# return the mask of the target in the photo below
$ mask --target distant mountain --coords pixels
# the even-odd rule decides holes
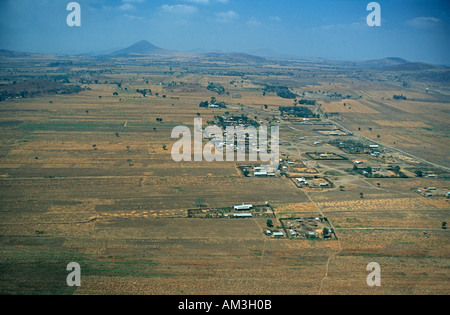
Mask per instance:
[[[246,63],[254,63],[259,64],[268,62],[269,61],[265,58],[248,54],[244,53],[207,53],[203,54],[203,55],[215,61],[225,61],[229,62]]]
[[[29,54],[27,53],[20,52],[3,49],[0,49],[0,56],[7,57],[22,57],[29,56]]]
[[[146,55],[165,54],[169,54],[172,52],[169,50],[167,50],[156,46],[149,42],[145,40],[142,40],[124,49],[120,50],[117,51],[110,54],[112,56],[123,56]]]
[[[382,69],[393,71],[414,71],[427,70],[439,68],[441,67],[421,62],[407,62],[402,64],[390,66],[384,68]]]
[[[389,57],[387,58],[379,59],[360,62],[357,65],[363,68],[374,68],[391,67],[400,65],[408,63],[408,61],[404,59],[395,57]]]

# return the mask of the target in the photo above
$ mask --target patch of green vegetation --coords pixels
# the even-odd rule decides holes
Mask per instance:
[[[262,256],[262,251],[260,250],[252,250],[252,255],[255,256]]]
[[[68,263],[77,262],[81,268],[81,285],[83,285],[83,278],[91,276],[116,277],[159,277],[163,278],[177,276],[173,274],[160,273],[155,269],[159,263],[149,259],[143,259],[137,260],[132,257],[112,258],[101,259],[93,255],[85,254],[61,247],[63,240],[51,240],[43,237],[28,240],[19,246],[1,246],[2,255],[0,259],[0,272],[3,284],[0,288],[0,294],[60,295],[72,295],[77,287],[69,287],[65,281],[70,272],[66,270]],[[36,231],[37,235],[42,235],[41,231]]]
[[[225,89],[222,85],[213,83],[209,83],[209,85],[207,87],[208,90],[216,92],[220,95],[224,94],[225,93]]]
[[[24,122],[22,121],[0,121],[0,127],[15,127],[19,126]]]
[[[293,115],[296,117],[312,118],[319,117],[319,115],[314,114],[309,108],[302,106],[279,106],[279,109],[282,115]]]
[[[277,94],[279,97],[287,99],[295,99],[298,95],[292,92],[289,87],[285,86],[276,86],[266,85],[264,89],[264,91],[265,93],[269,92],[273,92]]]

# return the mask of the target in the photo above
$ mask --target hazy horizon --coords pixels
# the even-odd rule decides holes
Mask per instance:
[[[448,18],[450,5],[445,1],[401,0],[377,1],[381,7],[381,27],[369,27],[366,22],[368,1],[263,0],[111,0],[83,0],[77,1],[81,6],[81,27],[69,27],[65,21],[70,12],[65,9],[70,1],[50,0],[0,0],[1,49],[5,49],[33,53],[67,54],[102,53],[123,49],[143,39],[161,48],[183,52],[238,52],[271,56],[306,58],[321,58],[339,60],[358,61],[397,57],[412,61],[450,65],[449,47],[450,37]]]

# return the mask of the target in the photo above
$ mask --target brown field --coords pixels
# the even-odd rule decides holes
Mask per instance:
[[[376,110],[371,108],[356,100],[342,100],[342,101],[326,103],[323,104],[322,107],[325,112],[350,113],[365,114],[378,114],[380,113]],[[346,104],[344,107],[344,103]]]
[[[449,102],[448,83],[426,96],[423,88],[402,91],[397,82],[375,83],[365,79],[355,80],[315,64],[292,63],[289,67],[274,64],[269,67],[207,60],[195,63],[187,57],[147,57],[135,60],[117,59],[110,65],[86,59],[75,60],[74,66],[57,70],[86,90],[73,94],[44,94],[31,98],[11,99],[0,103],[0,276],[0,294],[306,294],[449,294],[449,229],[442,229],[442,222],[449,222],[449,200],[443,196],[426,198],[414,192],[417,188],[434,186],[443,191],[448,188],[448,115],[445,109]],[[193,118],[201,116],[204,125],[222,115],[245,115],[268,126],[279,125],[282,157],[298,162],[291,170],[314,177],[318,183],[326,177],[335,184],[329,189],[298,189],[286,175],[269,178],[244,177],[237,166],[240,162],[174,162],[171,155],[173,127],[181,125],[193,128]],[[196,207],[200,198],[206,207],[222,208],[245,203],[259,204],[270,203],[275,213],[274,230],[282,223],[277,219],[310,216],[327,217],[338,238],[329,240],[269,239],[263,232],[268,228],[266,218],[232,219],[187,218],[187,210]],[[273,85],[288,85],[295,93],[305,92],[305,99],[315,99],[321,106],[309,106],[319,113],[339,112],[338,117],[306,124],[279,117],[278,106],[292,106],[294,100],[282,98],[271,92],[264,96],[262,82]],[[347,154],[328,144],[327,132],[317,133],[314,129],[343,130],[335,122],[356,134],[351,139],[364,140],[364,136],[388,146],[381,157]],[[355,159],[374,166],[393,164],[405,169],[410,178],[366,178],[351,172]],[[52,74],[47,66],[35,67],[36,59],[44,65],[58,57],[32,56],[28,58],[4,58],[0,63],[33,77]],[[80,263],[82,270],[82,286],[77,288],[66,286],[67,264],[73,261]],[[382,287],[368,287],[366,265],[377,261],[382,267]],[[349,158],[342,161],[312,160],[305,152],[327,152]],[[226,103],[227,109],[200,108],[199,103],[212,97]],[[221,84],[228,93],[221,95],[206,89],[209,82]],[[437,179],[414,177],[417,169],[439,174]],[[319,82],[310,72],[330,75],[330,82]],[[89,68],[94,81],[81,83],[80,79]],[[327,96],[338,92],[353,98],[336,100]],[[407,94],[408,101],[392,101],[393,94]],[[224,73],[244,70],[251,74],[244,76]],[[153,95],[144,96],[135,89],[150,89]],[[3,77],[11,76],[9,71],[1,70]],[[328,93],[313,93],[320,89]]]

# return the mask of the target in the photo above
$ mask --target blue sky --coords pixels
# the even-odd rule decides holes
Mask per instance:
[[[381,7],[382,26],[378,27],[369,27],[366,22],[368,0],[81,0],[77,1],[81,6],[81,27],[69,27],[66,23],[68,0],[0,0],[0,48],[30,52],[53,53],[71,53],[100,52],[123,48],[143,39],[163,48],[190,52],[195,50],[252,53],[264,51],[281,55],[308,58],[322,58],[346,60],[365,60],[389,57],[401,57],[408,60],[450,65],[450,34],[449,22],[450,6],[446,0],[395,0],[377,1]]]

